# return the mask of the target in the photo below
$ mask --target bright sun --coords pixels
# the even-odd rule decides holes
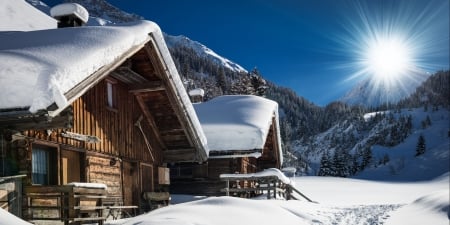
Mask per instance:
[[[409,69],[411,62],[410,54],[409,50],[407,46],[401,42],[395,39],[378,39],[369,44],[366,54],[365,60],[366,67],[371,74],[373,74],[374,78],[380,81],[386,82],[389,81],[399,80],[404,73]]]

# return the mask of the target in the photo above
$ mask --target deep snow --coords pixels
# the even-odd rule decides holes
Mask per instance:
[[[320,224],[348,225],[355,224],[388,224],[392,225],[417,224],[447,225],[449,221],[448,209],[449,205],[448,199],[449,195],[449,177],[448,173],[437,179],[425,182],[395,183],[361,180],[345,178],[317,177],[302,177],[294,178],[297,187],[306,195],[319,203],[310,203],[305,201],[265,200],[252,200],[229,197],[189,198],[185,196],[179,197],[190,202],[172,205],[134,218],[108,222],[108,224],[126,224],[191,225],[211,225],[246,224],[270,225],[277,224],[283,225]],[[173,196],[178,203],[178,196]]]

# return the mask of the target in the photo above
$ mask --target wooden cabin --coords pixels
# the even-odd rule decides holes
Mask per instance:
[[[143,206],[142,193],[167,190],[170,180],[167,164],[186,162],[202,163],[207,160],[208,152],[206,140],[195,112],[178,74],[158,26],[151,22],[144,21],[131,25],[108,27],[84,27],[15,33],[8,37],[32,41],[21,46],[15,46],[7,52],[1,51],[0,58],[8,57],[9,52],[17,52],[18,56],[8,62],[0,62],[2,70],[10,73],[0,73],[2,85],[13,84],[0,98],[0,165],[0,177],[21,174],[25,174],[24,187],[62,186],[72,182],[87,182],[107,184],[107,196],[123,205]],[[31,82],[16,83],[21,77],[27,78]],[[0,44],[9,42],[0,36]],[[30,54],[35,57],[30,65]],[[71,53],[60,58],[69,49]]]
[[[282,155],[278,118],[278,103],[262,97],[249,95],[237,96],[219,96],[205,103],[193,104],[207,139],[209,151],[209,157],[207,163],[178,163],[170,166],[171,178],[171,193],[190,194],[225,195],[221,191],[225,186],[225,182],[220,180],[220,174],[242,174],[258,172],[268,168],[280,168],[283,160]],[[251,185],[249,182],[241,185]]]

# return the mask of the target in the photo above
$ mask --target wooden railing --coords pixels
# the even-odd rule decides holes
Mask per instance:
[[[28,186],[24,187],[24,191],[26,200],[26,205],[24,205],[25,219],[30,221],[37,220],[57,220],[64,221],[64,224],[74,223],[76,224],[80,224],[84,222],[96,222],[101,225],[102,225],[106,218],[103,215],[103,210],[106,209],[102,202],[105,197],[106,199],[106,189],[79,187],[68,185],[62,186]]]
[[[310,202],[315,202],[306,196],[297,189],[289,182],[284,181],[275,175],[261,176],[251,176],[253,175],[245,176],[245,173],[241,176],[237,176],[234,174],[223,174],[219,177],[226,182],[226,187],[220,190],[226,193],[226,196],[253,197],[251,196],[266,194],[268,199],[275,198],[282,198],[288,200],[299,200],[302,198]],[[248,184],[243,186],[242,187],[242,183]]]

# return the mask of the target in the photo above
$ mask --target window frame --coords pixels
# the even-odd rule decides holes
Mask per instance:
[[[105,78],[106,97],[106,108],[112,111],[117,112],[118,99],[117,88],[117,84],[118,84],[117,80],[111,78],[107,78],[106,80]]]
[[[31,144],[31,168],[30,166],[31,181],[32,185],[40,185],[44,186],[49,185],[60,185],[60,150],[59,145],[38,141],[36,141]],[[48,155],[46,164],[47,170],[47,175],[46,182],[42,183],[35,183],[33,176],[33,153],[37,150],[45,151]]]

